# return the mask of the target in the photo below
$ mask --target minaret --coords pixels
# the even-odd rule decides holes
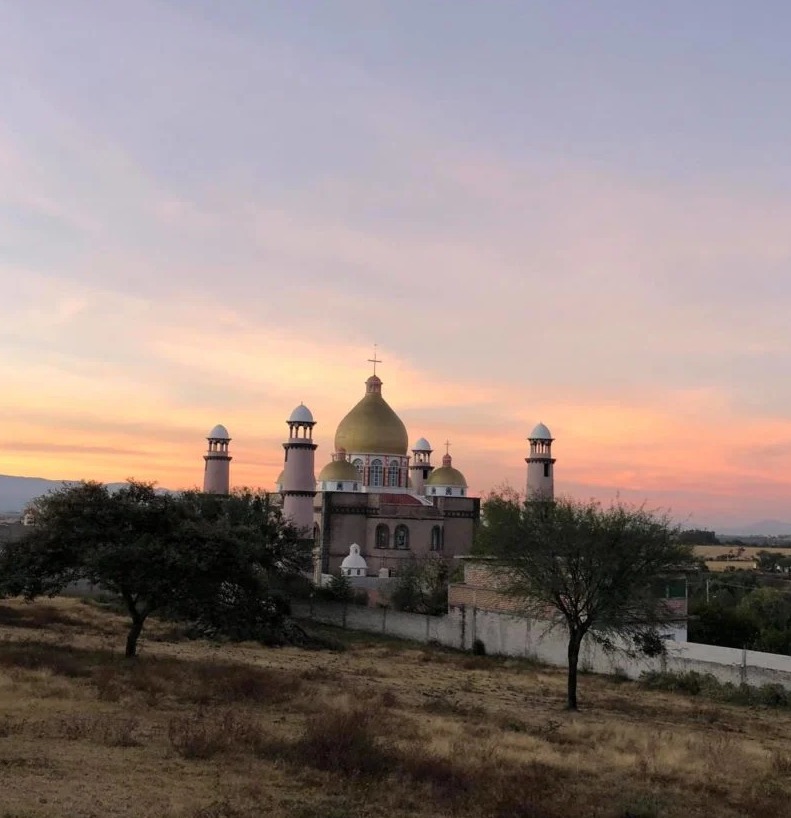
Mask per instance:
[[[429,443],[425,438],[421,437],[414,445],[412,449],[413,457],[409,468],[411,481],[411,490],[418,495],[423,495],[425,492],[425,481],[434,468],[430,461],[432,452],[433,451]]]
[[[203,492],[213,494],[228,494],[230,489],[230,477],[229,466],[232,458],[229,453],[229,444],[231,439],[227,430],[223,425],[218,424],[210,432],[207,437],[208,441],[208,450],[204,456],[205,464]]]
[[[314,473],[314,464],[316,445],[312,439],[312,430],[315,424],[312,414],[308,408],[301,403],[291,414],[287,422],[289,429],[289,438],[283,445],[285,452],[285,463],[282,483],[283,515],[302,531],[305,539],[313,539],[313,499],[316,493],[316,479]]]
[[[527,500],[541,500],[550,501],[554,500],[554,466],[555,460],[551,454],[551,447],[553,440],[550,431],[543,423],[539,423],[533,430],[528,438],[530,445],[530,455],[526,458],[527,468]]]

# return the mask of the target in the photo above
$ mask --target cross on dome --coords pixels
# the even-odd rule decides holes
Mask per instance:
[[[373,358],[367,360],[373,364],[373,375],[376,376],[376,364],[383,362],[377,358],[377,344],[374,344],[374,353]]]
[[[449,440],[446,439],[445,444],[444,444],[446,448],[446,455],[450,454],[449,453],[449,448],[451,444]]]

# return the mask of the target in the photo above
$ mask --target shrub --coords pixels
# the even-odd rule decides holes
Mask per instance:
[[[168,728],[168,738],[173,748],[182,758],[204,760],[231,749],[251,751],[259,755],[269,755],[276,754],[277,745],[264,734],[257,725],[231,711],[218,714],[210,714],[200,710],[187,715],[171,718]]]
[[[388,774],[393,765],[393,752],[391,747],[377,735],[373,714],[361,709],[341,710],[327,710],[308,720],[303,733],[294,746],[295,760],[325,771],[351,776],[382,777]]]
[[[31,643],[4,644],[0,653],[0,666],[22,668],[32,670],[50,670],[53,674],[73,678],[82,678],[91,676],[92,671],[90,666],[95,663],[95,658],[89,654],[73,649],[45,643],[29,642]]]
[[[744,684],[736,685],[729,682],[720,682],[711,674],[703,674],[691,671],[686,673],[663,672],[648,672],[641,677],[641,683],[652,689],[687,693],[693,695],[701,695],[717,701],[748,706],[762,706],[776,708],[785,708],[791,706],[791,698],[788,691],[780,684],[766,684],[759,688]]]
[[[693,671],[681,673],[654,671],[643,674],[641,680],[645,686],[651,689],[672,692],[683,692],[692,695],[697,695],[701,692],[705,679],[704,675]]]
[[[482,656],[486,655],[486,648],[484,642],[480,639],[476,638],[473,642],[472,647],[472,651],[473,655]]]

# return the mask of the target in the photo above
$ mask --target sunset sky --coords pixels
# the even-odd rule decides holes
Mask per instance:
[[[0,231],[2,434],[0,473],[54,478],[149,479],[174,489],[201,483],[206,431],[221,422],[232,432],[232,483],[270,487],[281,467],[285,417],[303,400],[317,417],[317,468],[330,459],[335,425],[362,394],[376,342],[385,397],[405,421],[412,441],[424,434],[441,453],[444,440],[476,493],[504,483],[523,486],[528,432],[539,419],[555,434],[557,491],[587,498],[645,500],[696,526],[724,527],[769,517],[791,520],[791,122],[791,6],[784,2],[584,0],[221,0],[9,0],[0,5]]]

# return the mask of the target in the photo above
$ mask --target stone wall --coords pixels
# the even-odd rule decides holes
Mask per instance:
[[[445,617],[435,617],[398,612],[384,608],[369,608],[315,602],[293,604],[295,616],[351,629],[384,634],[420,643],[434,642],[451,648],[470,650],[476,638],[482,642],[488,654],[530,658],[551,665],[566,666],[566,638],[562,626],[553,627],[547,622],[495,611],[484,611],[465,606],[453,607]],[[676,672],[694,671],[713,674],[719,681],[758,686],[769,683],[779,683],[791,691],[791,657],[687,642],[667,641],[667,656],[659,658],[634,658],[621,651],[607,653],[586,637],[581,654],[580,664],[583,669],[605,674],[623,674],[635,680],[647,671],[665,669]]]

